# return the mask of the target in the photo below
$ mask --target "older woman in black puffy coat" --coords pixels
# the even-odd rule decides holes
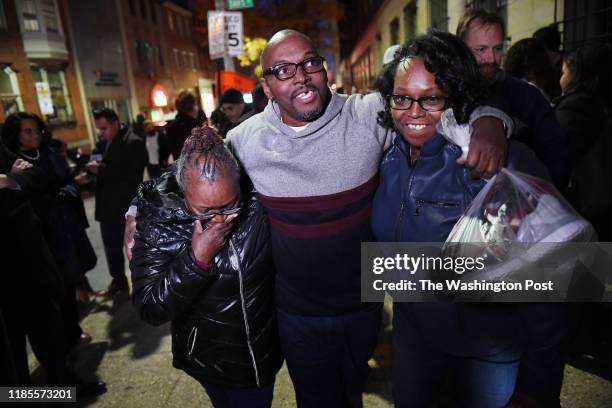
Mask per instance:
[[[238,164],[211,127],[195,128],[186,141],[175,169],[154,180],[143,183],[139,189],[137,228],[130,266],[132,272],[133,298],[143,320],[156,325],[172,321],[173,365],[189,374],[203,385],[215,407],[270,407],[275,376],[282,363],[277,334],[273,295],[274,273],[266,216],[259,202],[240,194]]]

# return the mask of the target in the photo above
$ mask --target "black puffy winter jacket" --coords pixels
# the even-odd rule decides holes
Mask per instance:
[[[244,202],[244,210],[234,222],[234,230],[226,246],[215,256],[213,269],[207,272],[197,266],[190,246],[194,220],[184,206],[183,197],[172,171],[157,179],[141,183],[138,195],[138,211],[136,238],[130,265],[133,285],[133,302],[139,308],[142,319],[156,325],[172,320],[172,334],[173,366],[183,370],[200,382],[232,387],[253,387],[271,384],[282,362],[277,332],[273,293],[274,269],[270,248],[268,224],[262,206],[254,198]]]

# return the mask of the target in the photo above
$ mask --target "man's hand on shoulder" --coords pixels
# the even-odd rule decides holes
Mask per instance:
[[[469,152],[467,158],[457,160],[457,164],[464,164],[470,170],[473,177],[491,177],[497,173],[504,165],[506,158],[508,144],[502,121],[494,117],[485,116],[477,119],[472,123],[473,131],[469,147]]]

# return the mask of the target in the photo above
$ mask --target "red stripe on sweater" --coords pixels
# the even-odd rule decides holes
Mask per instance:
[[[369,180],[363,184],[350,190],[328,195],[304,197],[271,197],[260,194],[258,194],[264,206],[273,210],[300,212],[317,211],[333,209],[348,205],[360,200],[369,195],[374,193],[379,184],[378,173]]]
[[[373,205],[370,201],[367,205],[355,213],[343,218],[336,220],[322,223],[305,225],[293,224],[277,220],[269,217],[271,228],[286,236],[293,238],[305,239],[309,239],[335,235],[339,234],[368,220]]]

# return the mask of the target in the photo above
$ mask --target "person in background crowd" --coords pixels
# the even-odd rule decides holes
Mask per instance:
[[[500,69],[503,52],[504,32],[504,22],[498,15],[487,12],[481,9],[471,9],[461,16],[455,33],[469,46],[479,66],[480,72],[488,81],[489,98],[493,100],[511,116],[517,124],[516,129],[525,132],[522,128],[526,127],[529,134],[525,141],[529,147],[533,149],[537,157],[545,164],[554,183],[558,188],[562,188],[566,185],[569,175],[567,139],[559,126],[551,106],[536,88],[517,78],[512,77]]]
[[[160,176],[162,172],[162,168],[166,166],[161,162],[161,158],[163,149],[163,138],[161,130],[156,128],[151,121],[145,121],[144,125],[144,129],[146,136],[146,145],[148,156],[148,160],[147,169],[149,178],[155,178]]]
[[[564,55],[560,83],[563,94],[554,101],[556,116],[568,137],[570,149],[571,177],[569,185],[565,192],[567,198],[583,216],[591,222],[595,228],[600,242],[612,242],[612,236],[612,140],[612,49],[611,45],[594,43],[584,45]],[[610,369],[612,334],[609,323],[612,309],[608,303],[584,303],[571,305],[572,319],[570,334],[570,356],[579,364],[585,362],[599,369]]]
[[[238,90],[233,88],[229,88],[221,95],[220,102],[220,111],[226,116],[227,121],[222,120],[218,122],[221,126],[218,129],[220,134],[224,139],[228,131],[237,126],[252,115],[254,114],[251,105],[245,103],[242,93]]]
[[[589,44],[576,49],[565,56],[562,69],[563,73],[559,82],[564,94],[554,101],[556,117],[567,135],[569,140],[572,175],[566,194],[573,206],[593,224],[602,242],[612,241],[612,229],[610,228],[612,216],[612,186],[609,181],[612,170],[610,160],[612,141],[612,47],[604,44]]]
[[[470,177],[468,170],[456,163],[462,149],[447,141],[437,130],[443,111],[451,107],[458,124],[466,123],[472,110],[481,103],[485,88],[474,58],[463,42],[452,34],[434,31],[428,34],[409,41],[398,50],[392,62],[387,64],[378,82],[385,101],[384,110],[379,113],[379,123],[397,133],[392,148],[388,150],[380,166],[381,181],[374,198],[371,223],[376,240],[382,242],[444,242],[454,225],[487,182]],[[453,373],[460,405],[475,408],[502,407],[509,402],[514,390],[525,337],[519,312],[515,306],[501,308],[491,305],[454,304],[441,302],[425,303],[395,302],[393,310],[393,394],[396,407],[432,407],[449,370]],[[540,176],[546,175],[546,170],[527,148],[510,142],[508,167]],[[418,201],[455,204],[422,205]]]
[[[2,130],[2,141],[13,153],[35,166],[43,169],[49,181],[43,193],[31,199],[35,211],[42,223],[44,235],[56,262],[63,276],[63,281],[66,286],[66,295],[61,305],[64,316],[64,326],[67,346],[70,350],[75,344],[91,342],[91,336],[82,330],[79,324],[78,311],[76,299],[76,286],[84,281],[86,272],[95,266],[97,257],[84,229],[89,226],[79,188],[74,181],[67,162],[61,154],[50,146],[51,136],[41,118],[33,114],[20,112],[8,116]]]
[[[261,83],[259,83],[252,89],[252,95],[253,101],[252,106],[254,114],[262,112],[265,108],[268,103],[268,99],[263,90]]]
[[[211,121],[211,126],[215,128],[222,138],[225,138],[226,134],[222,132],[228,128],[232,125],[226,115],[222,112],[220,108],[216,108],[211,114],[210,123]]]
[[[532,37],[536,39],[542,43],[546,50],[550,63],[553,68],[554,75],[552,79],[555,81],[559,80],[561,76],[563,57],[563,53],[561,49],[561,35],[559,31],[557,22],[539,29],[534,32]],[[559,87],[557,95],[550,95],[553,99],[560,95],[561,91]]]
[[[4,320],[12,364],[7,361],[0,362],[0,368],[7,371],[0,373],[0,377],[7,380],[0,385],[28,387],[33,386],[29,371],[26,336],[34,353],[44,370],[47,386],[76,386],[77,397],[100,394],[106,390],[106,384],[101,381],[83,381],[67,366],[66,359],[67,347],[64,332],[63,314],[60,305],[66,294],[62,278],[42,232],[40,223],[28,200],[43,194],[48,188],[47,176],[42,168],[33,166],[12,153],[0,141],[0,223],[3,228],[0,238],[0,246],[5,253],[2,280],[0,287],[0,312]]]
[[[251,106],[245,103],[243,95],[238,89],[230,88],[223,93],[220,99],[220,107],[223,112],[228,118],[233,125],[237,125],[247,118],[251,113]]]
[[[532,38],[526,38],[515,43],[508,49],[504,63],[504,71],[508,74],[525,81],[534,86],[539,90],[549,103],[556,96],[560,94],[559,82],[555,77],[554,69],[550,63],[546,50],[539,40]]]
[[[145,129],[146,115],[142,113],[140,113],[136,116],[136,120],[134,121],[132,126],[134,133],[141,137],[143,141],[146,139],[146,133]]]
[[[92,160],[87,165],[87,170],[96,175],[96,198],[95,219],[99,221],[108,267],[112,280],[107,289],[97,293],[101,296],[111,296],[120,291],[127,291],[128,285],[124,268],[124,256],[122,247],[124,224],[124,214],[136,192],[139,185],[143,178],[143,174],[147,161],[147,152],[144,142],[126,125],[122,125],[116,113],[112,109],[105,108],[93,112],[95,124],[101,139],[96,146],[94,153],[102,156],[101,160]]]
[[[174,119],[166,125],[166,137],[169,153],[175,161],[178,159],[184,142],[190,134],[191,130],[204,124],[207,120],[206,115],[200,109],[197,103],[196,98],[191,92],[183,91],[176,98],[175,105],[177,113]],[[161,156],[161,161],[166,163],[167,157]]]
[[[240,193],[238,164],[221,139],[211,127],[195,128],[187,140],[175,168],[158,179],[145,182],[141,185],[138,197],[138,229],[131,263],[134,304],[138,307],[142,319],[156,325],[172,320],[173,365],[202,383],[215,408],[265,408],[271,406],[275,376],[282,364],[273,303],[274,271],[267,220],[261,204],[251,196],[250,192]]]

